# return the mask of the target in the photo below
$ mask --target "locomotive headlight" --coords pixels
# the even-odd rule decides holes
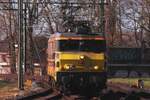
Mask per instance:
[[[100,68],[98,66],[94,66],[94,69],[97,70]]]
[[[82,54],[82,56],[80,56],[80,59],[84,59],[85,58]]]
[[[68,70],[69,68],[70,70],[70,65],[65,64],[64,67],[64,68]]]

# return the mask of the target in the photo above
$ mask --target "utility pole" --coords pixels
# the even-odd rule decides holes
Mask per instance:
[[[100,7],[100,32],[104,34],[105,37],[105,19],[104,8],[104,4],[105,6],[104,0],[100,0],[100,4],[101,2]]]
[[[19,57],[18,62],[18,86],[19,90],[24,90],[24,86],[23,82],[24,84],[23,80],[24,82],[23,75],[23,69],[25,65],[25,60],[24,62],[25,56],[24,52],[25,50],[24,49],[25,45],[24,47],[25,41],[23,40],[25,40],[24,36],[23,25],[23,0],[18,0],[18,17],[19,31],[18,30],[19,34],[19,54],[18,59]]]
[[[108,68],[107,63],[108,65],[108,55],[109,49],[108,50],[108,45],[107,41],[108,43],[107,38],[107,33],[105,31],[105,4],[107,4],[107,2],[103,2],[106,0],[100,0],[101,5],[100,6],[100,24],[99,28],[101,33],[102,33],[104,38],[105,38],[106,42],[106,46],[105,55],[106,59],[105,63],[105,67],[106,71]]]
[[[14,38],[15,38],[13,33],[12,30],[12,13],[14,13],[10,10],[8,10],[9,12],[9,34],[8,32],[9,40],[9,49],[10,47],[9,51],[11,56],[10,60],[11,58],[10,62],[12,74],[13,73],[17,72],[16,71],[16,60],[15,51],[15,47],[14,46],[15,42]],[[11,2],[10,4],[11,0],[9,0],[9,4],[7,5],[9,5],[9,9],[13,9]]]

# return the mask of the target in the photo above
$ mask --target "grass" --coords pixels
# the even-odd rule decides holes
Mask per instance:
[[[12,82],[0,80],[0,92],[3,92],[8,91],[6,92],[13,90],[17,88],[17,83],[16,82]]]
[[[9,97],[13,97],[18,94],[17,83],[13,82],[6,81],[0,80],[0,100],[4,100],[8,98]]]
[[[132,85],[136,85],[138,80],[138,79],[142,79],[144,82],[144,87],[150,88],[150,78],[110,78],[112,79],[108,79],[108,83],[110,81],[114,83],[122,83],[127,84],[131,86]]]
[[[9,83],[9,82],[1,80],[0,81],[0,88],[2,88],[8,85]]]

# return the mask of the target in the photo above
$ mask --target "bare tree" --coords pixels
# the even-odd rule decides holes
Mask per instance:
[[[9,45],[9,49],[10,57],[11,61],[10,59],[10,65],[13,73],[15,73],[16,69],[16,61],[15,46],[14,46],[16,42],[17,44],[17,23],[16,12],[17,11],[13,10],[13,3],[12,5],[11,0],[5,0],[7,1],[4,1],[9,3],[5,3],[1,5],[0,6],[2,10],[0,12],[1,12],[0,16],[1,22],[0,24],[1,30],[0,30],[2,34],[0,35],[3,35],[3,38],[7,38]],[[3,2],[2,0],[1,2]]]
[[[115,45],[116,37],[116,30],[117,16],[116,8],[117,6],[117,2],[114,0],[115,1],[107,0],[108,5],[106,5],[106,34],[108,34],[108,38],[109,42],[108,40],[110,46],[114,46]]]

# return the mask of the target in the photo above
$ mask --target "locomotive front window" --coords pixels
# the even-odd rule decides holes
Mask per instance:
[[[104,52],[106,47],[106,44],[104,40],[59,40],[58,43],[58,48],[57,46],[58,51],[79,51],[94,52]]]

